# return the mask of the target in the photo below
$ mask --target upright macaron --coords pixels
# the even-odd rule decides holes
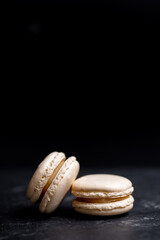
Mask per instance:
[[[40,201],[39,209],[41,212],[50,213],[54,211],[58,206],[61,202],[70,188],[73,182],[76,178],[78,174],[79,170],[80,167],[78,162],[75,157],[69,157],[66,161],[66,157],[64,153],[60,152],[53,152],[47,156],[39,165],[31,179],[28,186],[27,191],[27,196],[29,200],[33,203]]]
[[[132,184],[130,180],[124,177],[115,175],[105,174],[95,174],[93,175],[88,175],[81,177],[75,181],[72,185],[72,194],[77,197],[77,198],[72,201],[72,205],[75,210],[79,212],[84,214],[104,216],[116,215],[125,213],[129,211],[133,208],[133,204],[134,200],[132,196],[133,188]]]

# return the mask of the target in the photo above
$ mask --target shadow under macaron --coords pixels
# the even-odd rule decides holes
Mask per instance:
[[[10,214],[10,217],[15,219],[16,220],[20,220],[35,221],[33,220],[38,221],[42,221],[46,219],[48,219],[49,215],[45,214],[43,214],[39,211],[38,206],[34,206],[36,205],[32,206],[22,207],[15,210]]]
[[[121,215],[107,216],[98,216],[92,215],[82,214],[76,211],[72,208],[63,207],[63,206],[61,207],[60,205],[60,207],[56,209],[57,210],[50,215],[57,217],[61,217],[71,219],[78,221],[89,221],[102,220],[113,219],[122,218],[128,215],[128,211],[127,213],[119,214]]]
[[[32,206],[22,207],[17,209],[12,212],[11,211],[10,217],[15,219],[16,220],[38,221],[43,221],[45,220],[58,218],[63,219],[69,219],[74,221],[93,221],[102,220],[113,219],[122,218],[128,215],[128,213],[120,214],[122,215],[106,216],[98,216],[82,214],[75,211],[71,206],[67,206],[63,205],[59,206],[55,211],[50,214],[42,213],[39,211],[38,206],[34,205]]]

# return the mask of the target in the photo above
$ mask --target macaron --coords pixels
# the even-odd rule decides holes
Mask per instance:
[[[96,174],[92,175],[87,175],[79,178],[74,181],[72,185],[72,194],[77,197],[72,201],[72,205],[74,209],[80,213],[99,216],[104,216],[117,215],[125,213],[131,210],[133,207],[134,198],[131,195],[134,189],[130,180],[124,177],[115,175],[107,174]]]
[[[29,200],[33,203],[40,202],[39,208],[40,212],[50,213],[54,211],[59,205],[69,190],[73,182],[76,178],[78,174],[80,166],[78,162],[74,156],[70,157],[66,160],[65,154],[61,152],[52,152],[41,162],[36,170],[29,183],[27,190],[27,196]]]

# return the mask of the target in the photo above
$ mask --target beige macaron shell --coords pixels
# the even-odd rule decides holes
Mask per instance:
[[[49,154],[39,165],[31,179],[27,189],[27,196],[29,200],[33,203],[37,202],[41,194],[44,187],[52,174],[54,170],[60,163],[62,161],[66,159],[65,154],[61,152],[60,153],[56,152],[53,152]]]
[[[79,170],[80,167],[78,162],[75,157],[69,157],[64,163],[62,167],[59,171],[44,195],[39,207],[39,210],[42,212],[50,213],[54,211],[58,206],[61,202],[69,190],[73,182],[76,178],[78,174]]]
[[[133,207],[134,198],[132,196],[128,196],[127,198],[117,201],[108,203],[90,203],[78,201],[78,199],[74,199],[72,202],[72,205],[75,210],[79,212],[91,215],[100,215],[102,216],[107,215],[105,216],[120,214],[124,213],[132,209]]]
[[[122,197],[130,195],[133,191],[135,189],[133,189],[131,181],[127,178],[115,175],[107,174],[96,174],[92,175],[87,175],[77,179],[73,184],[72,187],[72,194],[77,197],[88,198],[115,198]]]
[[[108,210],[101,210],[101,211],[94,209],[93,210],[91,209],[75,208],[77,207],[73,208],[78,212],[84,214],[98,216],[110,216],[123,214],[129,211],[133,208],[133,204],[130,204],[130,205],[123,208],[120,208]]]

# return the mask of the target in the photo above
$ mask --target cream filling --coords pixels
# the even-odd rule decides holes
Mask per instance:
[[[76,158],[75,157],[71,157],[65,161],[62,168],[60,170],[56,176],[53,180],[48,189],[47,190],[47,191],[43,197],[41,202],[40,205],[41,212],[44,212],[45,210],[45,209],[51,200],[58,186],[64,177],[67,172],[67,171],[70,167],[72,163],[76,161]]]
[[[73,200],[72,205],[75,208],[90,210],[100,210],[98,211],[106,210],[110,210],[120,208],[124,208],[134,203],[134,199],[131,195],[124,198],[119,198],[114,200],[116,201],[113,201],[109,199],[103,199],[105,200],[99,199],[99,201],[95,201],[92,199],[89,200],[89,202],[85,202],[81,199],[77,198]]]
[[[134,190],[134,188],[132,187],[122,192],[104,192],[100,191],[102,192],[97,191],[91,192],[93,191],[80,191],[72,190],[72,194],[77,197],[80,198],[115,198],[124,197],[130,195],[131,195]]]
[[[76,200],[80,202],[91,203],[97,203],[95,204],[100,203],[110,203],[114,202],[121,201],[128,198],[130,196],[124,196],[126,197],[118,198],[98,198],[100,199],[92,198],[94,199],[88,198],[76,198]]]
[[[40,194],[40,199],[42,199],[45,193],[53,181],[59,171],[63,165],[65,161],[66,160],[62,160],[59,164],[54,170],[52,174],[48,180],[42,191],[41,196]]]

